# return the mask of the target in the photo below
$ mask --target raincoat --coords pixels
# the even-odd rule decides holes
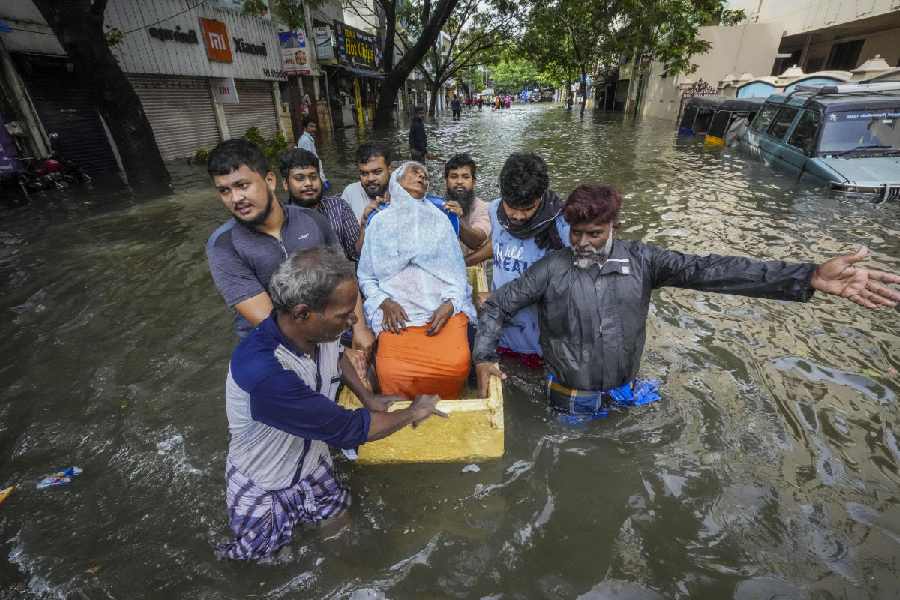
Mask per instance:
[[[646,336],[646,321],[653,289],[667,286],[779,300],[807,301],[814,292],[809,283],[817,265],[754,260],[742,257],[688,255],[635,241],[615,240],[607,262],[584,270],[573,265],[573,253],[570,247],[554,251],[537,262],[520,277],[494,292],[482,311],[473,355],[475,362],[496,361],[496,348],[504,323],[523,307],[536,304],[539,310],[540,342],[549,371],[561,384],[574,389],[607,391],[630,382],[637,376]]]
[[[443,302],[448,301],[453,305],[454,314],[465,313],[472,323],[477,317],[471,299],[471,289],[468,283],[465,264],[456,234],[446,215],[431,202],[414,198],[398,184],[404,172],[412,162],[406,162],[393,173],[389,181],[390,204],[374,216],[368,225],[357,272],[360,288],[365,299],[364,308],[367,320],[376,336],[381,333],[383,316],[380,306],[387,299],[392,299],[403,307],[409,318],[407,326],[423,326],[429,322],[434,312]]]

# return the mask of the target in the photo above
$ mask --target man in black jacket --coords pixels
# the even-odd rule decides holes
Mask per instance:
[[[415,109],[413,118],[410,125],[409,136],[409,141],[411,160],[425,164],[424,163],[427,156],[427,136],[424,124],[425,108],[418,105]]]
[[[498,289],[484,305],[473,354],[480,389],[485,396],[490,375],[503,376],[496,364],[496,347],[504,323],[525,306],[538,305],[540,320],[540,342],[549,371],[548,398],[554,409],[571,414],[599,415],[607,404],[626,398],[639,405],[641,392],[656,393],[643,386],[634,386],[646,337],[646,323],[652,290],[667,286],[779,300],[807,301],[817,291],[846,298],[866,308],[895,307],[900,300],[900,293],[885,284],[900,284],[898,275],[855,266],[867,256],[866,249],[819,264],[753,260],[745,257],[688,255],[635,241],[616,240],[614,234],[622,197],[613,187],[599,185],[581,185],[569,195],[564,207],[572,247],[551,252],[528,269],[523,276]]]

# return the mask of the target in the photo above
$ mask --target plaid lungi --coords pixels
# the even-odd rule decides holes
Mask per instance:
[[[228,508],[229,524],[235,540],[217,547],[218,557],[242,560],[260,559],[271,555],[291,541],[294,527],[299,524],[315,525],[338,515],[351,505],[350,492],[334,479],[330,461],[322,456],[317,467],[307,476],[280,490],[266,490],[257,486],[229,461],[226,466],[226,503]]]

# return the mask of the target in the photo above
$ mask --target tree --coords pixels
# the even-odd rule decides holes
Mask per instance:
[[[35,4],[65,50],[74,67],[74,71],[91,92],[93,101],[106,123],[115,142],[130,186],[141,193],[156,194],[170,191],[170,178],[157,146],[152,129],[146,117],[141,102],[111,51],[104,33],[104,16],[107,0],[69,0],[62,2],[51,0],[35,0]]]
[[[533,0],[522,45],[525,52],[544,70],[559,73],[570,83],[578,76],[582,100],[581,113],[583,117],[586,103],[586,85],[588,73],[593,73],[594,67],[610,46],[620,4],[615,0]]]
[[[726,0],[530,0],[526,31],[521,44],[522,49],[542,70],[563,73],[570,81],[579,74],[582,99],[586,103],[586,80],[589,73],[594,75],[606,66],[617,64],[620,56],[629,56],[639,64],[654,60],[664,62],[667,74],[690,72],[695,68],[690,62],[690,57],[709,50],[709,43],[699,38],[699,27],[713,23],[732,24],[743,18],[743,12],[726,10]],[[640,75],[640,69],[636,69],[633,79]],[[582,116],[586,107],[582,104]]]
[[[526,59],[507,56],[491,68],[491,77],[495,91],[500,91],[514,93],[530,86],[544,86],[559,83],[551,74],[539,70],[534,63]]]
[[[509,41],[514,24],[515,13],[511,6],[496,2],[492,5],[480,0],[461,0],[443,28],[449,38],[447,49],[437,44],[429,49],[423,62],[416,67],[423,76],[430,91],[429,115],[434,116],[438,94],[445,83],[462,71],[482,65],[491,60]],[[414,19],[406,19],[413,24],[403,35],[398,35],[398,39],[404,48],[409,46],[408,38],[417,36]],[[417,11],[418,5],[411,3],[406,5],[413,15]]]
[[[431,0],[422,0],[421,10],[417,12],[420,33],[415,43],[408,48],[399,62],[394,64],[395,45],[398,29],[398,0],[377,0],[383,11],[386,23],[383,53],[383,66],[385,73],[385,78],[380,88],[377,100],[373,126],[377,129],[389,128],[392,123],[393,108],[399,91],[412,71],[420,64],[428,51],[433,48],[442,28],[457,5],[458,0],[439,0],[437,5],[432,9]]]

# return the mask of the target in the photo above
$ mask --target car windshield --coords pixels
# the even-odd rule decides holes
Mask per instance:
[[[846,111],[827,113],[819,147],[819,153],[844,152],[858,150],[864,151],[868,147],[875,147],[868,152],[889,152],[900,150],[900,105],[889,109]]]

